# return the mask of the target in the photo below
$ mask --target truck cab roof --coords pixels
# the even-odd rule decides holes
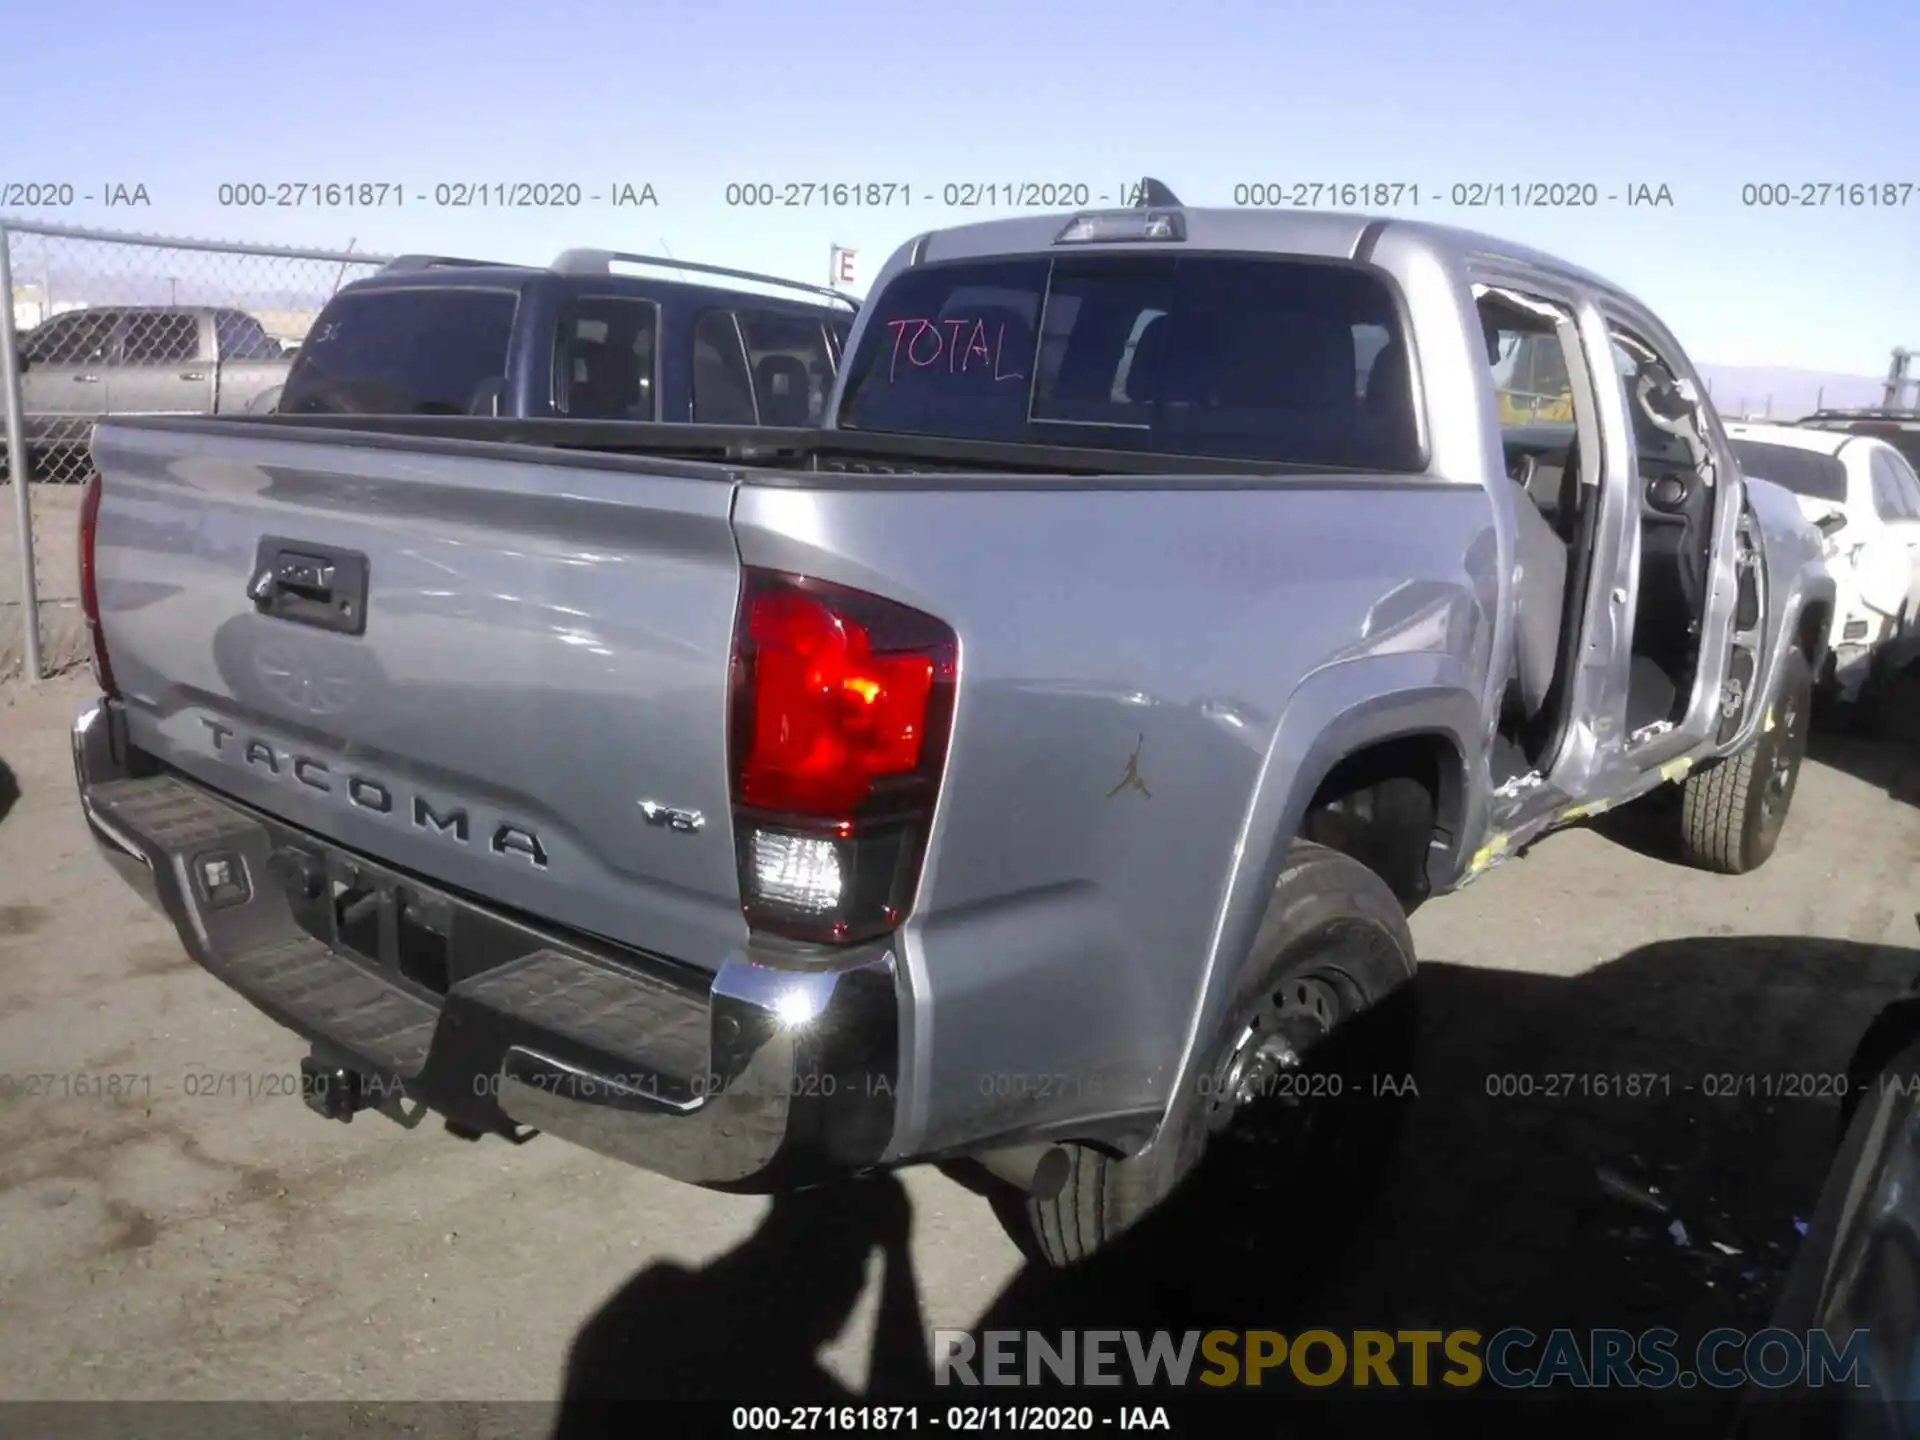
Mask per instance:
[[[356,292],[397,287],[488,285],[518,288],[529,285],[551,286],[557,291],[657,298],[668,293],[695,303],[724,304],[737,302],[743,294],[753,295],[756,307],[801,315],[829,314],[845,318],[858,311],[856,299],[827,287],[699,262],[591,249],[569,249],[545,267],[420,254],[399,256],[376,273],[342,288]],[[615,265],[651,269],[651,274],[620,273]]]
[[[1184,250],[1346,259],[1364,258],[1388,235],[1453,266],[1477,259],[1497,258],[1599,290],[1626,295],[1620,285],[1550,254],[1467,229],[1388,216],[1324,211],[1197,207],[1169,207],[1160,213],[1178,214],[1184,226]],[[906,264],[915,265],[979,258],[1058,254],[1063,215],[1047,214],[986,221],[928,232],[906,246]],[[1076,251],[1142,249],[1139,240],[1077,244]]]

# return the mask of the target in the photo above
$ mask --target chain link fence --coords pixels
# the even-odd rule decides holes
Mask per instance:
[[[87,662],[89,649],[78,599],[77,519],[94,423],[115,414],[263,413],[272,409],[293,357],[319,310],[341,285],[374,272],[389,256],[121,234],[0,219],[0,286],[11,302],[0,316],[0,389],[5,391],[6,442],[0,460],[0,682],[53,674]]]

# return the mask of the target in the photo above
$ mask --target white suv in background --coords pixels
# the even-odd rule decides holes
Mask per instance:
[[[1725,426],[1744,474],[1780,485],[1795,493],[1804,516],[1826,532],[1825,550],[1837,589],[1831,637],[1833,674],[1825,678],[1846,702],[1856,701],[1877,664],[1905,665],[1920,640],[1920,478],[1895,447],[1870,435],[1761,423],[1731,422]]]

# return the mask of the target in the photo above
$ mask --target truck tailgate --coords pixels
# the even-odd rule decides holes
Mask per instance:
[[[209,787],[347,847],[488,900],[710,970],[745,941],[728,809],[726,686],[740,568],[729,522],[734,486],[725,469],[645,465],[595,456],[590,466],[547,454],[515,458],[441,442],[174,421],[101,425],[94,444],[102,491],[96,546],[101,625],[134,745]],[[355,573],[364,563],[366,599],[354,634]],[[677,812],[679,825],[648,823],[655,805]]]

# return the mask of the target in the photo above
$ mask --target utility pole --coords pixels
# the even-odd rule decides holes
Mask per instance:
[[[345,270],[349,261],[344,258],[340,264],[330,296],[337,293],[344,280]],[[350,255],[357,243],[357,237],[351,237],[348,242],[344,253]]]
[[[1896,347],[1892,352],[1892,360],[1885,387],[1884,403],[1886,409],[1901,409],[1908,380],[1908,372],[1912,354],[1908,349]]]

